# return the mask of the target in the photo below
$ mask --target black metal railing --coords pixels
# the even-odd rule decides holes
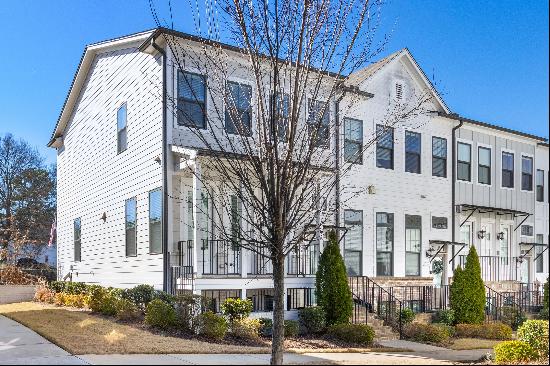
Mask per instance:
[[[192,293],[194,289],[194,274],[192,266],[169,266],[169,278],[168,291],[173,295],[178,295],[188,293]]]
[[[237,299],[241,298],[241,290],[235,289],[229,289],[225,290],[202,290],[201,294],[206,301],[208,305],[208,310],[212,311],[216,313],[221,313],[221,305],[225,300],[229,298],[233,298]]]
[[[390,326],[402,336],[403,326],[401,316],[403,308],[403,302],[396,297],[389,291],[379,285],[368,277],[364,276],[355,276],[348,279],[354,302],[354,311],[351,319],[353,323],[363,323],[368,324],[369,316],[376,315],[377,318],[383,320],[384,324]]]
[[[251,251],[250,260],[250,265],[249,269],[248,274],[253,275],[272,275],[273,271],[272,263],[269,257],[269,252],[267,248],[261,247],[255,251]]]
[[[316,306],[315,288],[287,288],[287,311],[299,309],[307,307]]]
[[[540,312],[543,307],[543,289],[536,286],[532,286],[532,284],[520,284],[518,291],[504,291],[499,293],[504,297],[506,302],[512,302],[518,305],[524,313],[531,313],[535,314]]]
[[[287,274],[293,276],[311,276],[316,274],[320,256],[320,247],[318,242],[314,242],[306,246],[297,246],[296,249],[290,252],[287,259]]]
[[[266,289],[246,289],[246,297],[252,302],[253,306],[253,312],[269,312],[273,311],[274,295],[274,289],[264,288]]]
[[[201,266],[203,275],[237,275],[241,274],[241,248],[238,242],[229,240],[209,240],[203,239],[201,248],[202,258]]]
[[[519,319],[523,316],[523,311],[520,305],[516,303],[512,297],[508,297],[500,293],[485,285],[486,299],[486,321],[501,321],[510,324],[514,328],[515,325],[519,325]]]
[[[392,286],[385,289],[402,302],[404,308],[408,308],[417,313],[431,312],[439,310],[447,309],[449,305],[449,287],[448,285],[437,287],[429,285],[423,286]]]
[[[193,240],[189,240],[185,241],[178,241],[177,246],[177,251],[171,252],[170,255],[170,265],[175,266],[193,266],[194,253],[194,249]]]
[[[482,277],[484,281],[517,281],[519,277],[518,270],[518,257],[479,256],[479,260],[481,269]],[[461,255],[458,263],[463,269],[465,265],[467,256]]]

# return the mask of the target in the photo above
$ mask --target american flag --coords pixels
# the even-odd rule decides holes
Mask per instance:
[[[51,247],[53,244],[55,239],[56,231],[56,221],[54,218],[54,222],[53,220],[50,233],[50,238],[48,243],[48,247]]]

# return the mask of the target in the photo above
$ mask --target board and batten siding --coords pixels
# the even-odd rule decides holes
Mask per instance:
[[[63,138],[63,145],[58,148],[57,218],[58,222],[58,275],[65,276],[73,268],[73,280],[101,284],[105,286],[128,287],[144,283],[162,288],[162,255],[149,255],[148,192],[163,185],[161,165],[155,159],[162,154],[162,57],[141,53],[134,47],[109,51],[96,55],[78,99]],[[125,257],[125,199],[137,197],[137,257]],[[127,132],[128,148],[117,155],[117,110],[123,103],[127,103]],[[81,218],[81,262],[74,262],[73,223],[74,218]],[[101,220],[104,212],[107,220]]]

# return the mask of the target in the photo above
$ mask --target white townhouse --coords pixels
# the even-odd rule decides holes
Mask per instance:
[[[403,49],[348,77],[361,101],[352,103],[352,91],[330,105],[329,112],[336,115],[336,139],[326,142],[335,164],[353,163],[348,173],[340,177],[334,198],[337,214],[332,226],[348,229],[340,245],[350,277],[368,278],[384,288],[446,286],[455,266],[463,264],[468,244],[477,246],[486,283],[508,281],[513,284],[541,282],[548,276],[548,163],[548,143],[542,138],[461,117],[451,112],[407,49]],[[177,115],[169,113],[167,100],[185,100],[186,89],[177,83],[181,73],[201,91],[193,102],[203,104],[193,116],[196,128],[204,128],[211,112],[207,108],[216,103],[204,88],[207,78],[195,69],[180,71],[174,66],[174,57],[162,38],[167,33],[189,47],[196,47],[197,37],[161,28],[87,46],[48,146],[57,149],[58,183],[58,277],[116,287],[130,287],[144,283],[169,291],[192,290],[220,301],[228,297],[252,298],[256,313],[272,310],[272,283],[269,266],[258,256],[223,240],[216,233],[211,206],[197,177],[208,155]],[[314,276],[322,242],[287,258],[286,309],[291,310],[314,304]],[[409,100],[421,93],[430,93],[429,112],[415,115],[389,129],[382,126],[390,103]],[[236,67],[229,81],[237,88],[251,88],[245,61],[234,51]],[[377,134],[381,136],[361,157],[355,154]],[[242,204],[231,196],[225,198],[237,211]],[[433,274],[434,262],[442,263],[442,273]],[[235,48],[227,45],[229,56]]]

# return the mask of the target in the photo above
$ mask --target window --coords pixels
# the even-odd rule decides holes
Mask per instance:
[[[247,136],[251,136],[251,121],[252,115],[251,98],[252,90],[251,86],[234,82],[227,82],[226,89],[225,126],[227,133]]]
[[[204,76],[187,72],[178,71],[177,120],[178,125],[199,128],[206,128],[205,110],[206,102],[206,80]]]
[[[137,256],[137,232],[136,228],[137,210],[137,202],[135,197],[129,199],[125,201],[125,236],[126,256]]]
[[[311,99],[308,99],[308,128],[310,137],[315,139],[314,144],[318,147],[329,147],[329,121],[330,115],[327,103]]]
[[[471,145],[469,144],[459,142],[457,146],[457,179],[464,181],[471,181]]]
[[[534,230],[532,225],[522,225],[521,228],[521,235],[523,236],[527,236],[532,237],[534,234]]]
[[[483,147],[478,147],[478,182],[482,184],[491,185],[491,149]]]
[[[76,262],[80,262],[81,260],[81,219],[77,217],[74,221],[73,226],[74,248],[74,261]]]
[[[241,232],[242,218],[242,204],[236,195],[231,195],[230,199],[231,203],[231,241],[233,250],[238,250],[240,243]]]
[[[149,253],[154,254],[162,253],[162,192],[160,188],[149,192]]]
[[[524,156],[522,156],[522,184],[521,189],[525,191],[532,191],[533,189],[533,158]]]
[[[376,213],[376,247],[377,251],[376,258],[376,272],[377,276],[393,276],[393,233],[394,225],[393,214],[389,213]]]
[[[447,229],[448,227],[448,221],[447,217],[439,217],[433,216],[432,219],[432,228],[437,229]]]
[[[120,106],[117,112],[117,153],[121,153],[127,149],[127,106],[125,102],[122,106]]]
[[[275,112],[274,121],[276,124],[276,134],[278,141],[282,142],[286,141],[287,135],[288,125],[288,121],[290,114],[290,96],[285,93],[278,93],[273,96],[276,103],[274,107],[274,114]]]
[[[344,210],[344,223],[348,231],[345,236],[344,247],[344,260],[348,275],[353,276],[362,275],[362,259],[363,237],[363,211],[348,210]]]
[[[507,152],[502,152],[502,187],[509,188],[514,188],[514,154]]]
[[[421,134],[410,131],[405,131],[405,145],[406,151],[405,168],[406,172],[421,174]]]
[[[389,169],[393,169],[394,165],[394,159],[393,155],[394,145],[394,129],[386,127],[382,125],[376,125],[377,147],[376,157],[377,161],[377,167],[382,168]]]
[[[420,276],[420,271],[421,235],[422,228],[421,223],[421,216],[415,215],[405,215],[405,233],[406,255],[405,272],[406,276]]]
[[[539,202],[544,202],[544,171],[542,170],[537,170],[536,173],[536,200]]]
[[[363,121],[349,118],[345,118],[344,123],[345,136],[344,137],[344,158],[346,162],[358,164],[362,164],[363,160]]]
[[[432,175],[439,177],[447,177],[447,140],[444,138],[432,137]]]
[[[537,245],[535,249],[535,254],[536,262],[535,260],[536,272],[539,273],[543,273],[544,271],[544,255],[542,254],[544,250],[544,246],[542,245]],[[537,234],[536,237],[536,243],[539,244],[543,244],[544,242],[544,238],[543,234]]]

